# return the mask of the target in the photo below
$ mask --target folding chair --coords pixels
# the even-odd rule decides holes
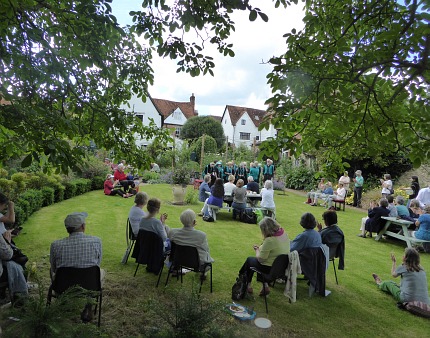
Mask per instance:
[[[52,281],[48,291],[47,301],[47,305],[51,304],[52,297],[56,297],[64,292],[68,289],[74,286],[79,286],[90,291],[96,291],[96,296],[95,296],[97,303],[93,313],[96,314],[98,308],[98,327],[100,327],[101,317],[102,295],[102,290],[100,278],[100,268],[96,266],[86,268],[64,267],[58,268],[55,274],[55,279]]]
[[[135,247],[132,256],[134,259],[135,257],[138,264],[135,271],[134,276],[136,276],[140,264],[146,264],[146,270],[153,273],[157,274],[161,273],[164,267],[164,261],[167,256],[170,252],[164,252],[164,244],[162,239],[159,235],[154,232],[150,231],[140,230],[138,234]]]
[[[280,278],[281,279],[286,280],[286,275],[285,273],[289,262],[289,258],[288,254],[282,254],[277,257],[272,265],[271,269],[269,273],[264,273],[254,267],[250,268],[257,273],[257,280],[263,283],[264,288],[264,283],[268,283],[268,284],[272,283],[273,288],[276,282],[276,279]],[[264,292],[264,297],[266,309],[266,313],[268,313],[267,295]]]
[[[344,267],[344,257],[345,241],[343,233],[339,231],[334,230],[329,232],[322,232],[322,240],[323,244],[326,244],[329,248],[329,261],[331,261],[333,265],[334,272],[337,286],[338,285],[338,281],[336,268],[335,263],[335,258],[339,258],[338,269],[343,271]],[[328,228],[324,229],[327,230]]]
[[[194,272],[198,272],[202,273],[200,280],[200,287],[199,292],[201,292],[202,286],[204,279],[204,274],[208,268],[210,271],[210,292],[212,293],[213,289],[212,284],[212,263],[205,263],[201,265],[199,259],[199,255],[196,247],[179,245],[173,242],[172,243],[170,257],[171,265],[169,268],[165,284],[167,286],[170,274],[174,271],[176,271],[177,276],[181,275],[181,284],[183,281],[182,269],[185,268],[190,270]],[[159,279],[161,276],[161,271],[160,273]]]
[[[312,248],[307,248],[300,252],[299,255],[300,262],[302,273],[308,278],[309,282],[309,296],[312,297],[315,292],[316,292],[325,298],[326,272],[326,258],[323,249],[320,247],[310,247]]]
[[[135,242],[137,238],[137,236],[135,236],[132,230],[131,225],[129,218],[127,218],[126,231],[126,240],[127,248],[125,253],[121,262],[122,264],[126,264],[128,260],[129,256],[132,251],[135,244]]]

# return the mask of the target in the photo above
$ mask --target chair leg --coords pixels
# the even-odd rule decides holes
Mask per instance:
[[[332,260],[334,272],[335,274],[336,283],[338,286],[338,282],[336,270],[335,263],[334,259]]]
[[[212,281],[213,283],[212,270],[212,266],[211,264],[210,271],[210,291],[212,294],[213,290],[213,286]]]
[[[158,287],[161,277],[164,267],[164,261],[163,264],[159,272],[158,278],[156,286],[158,289]]]
[[[134,276],[135,277],[138,270],[140,264],[138,262],[138,264],[135,271]]]
[[[266,310],[266,314],[268,314],[268,308],[267,299],[267,295],[265,291],[265,282],[266,282],[263,276],[263,289],[265,304]]]
[[[98,321],[97,326],[100,327],[101,321],[101,315],[102,299],[102,292],[100,291],[99,301],[98,308]]]
[[[127,252],[127,256],[124,264],[126,264],[128,261],[128,257],[129,259],[130,254],[133,249],[135,242],[135,240],[134,242],[132,239],[131,244]]]

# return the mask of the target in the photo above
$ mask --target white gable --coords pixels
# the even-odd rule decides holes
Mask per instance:
[[[187,120],[186,116],[183,114],[179,107],[177,109],[164,120],[165,124],[176,125],[183,126]]]

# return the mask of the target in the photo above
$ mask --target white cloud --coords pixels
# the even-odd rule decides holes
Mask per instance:
[[[247,12],[235,12],[232,17],[236,30],[232,35],[229,42],[234,44],[235,58],[225,57],[217,52],[212,48],[208,49],[215,61],[214,77],[209,75],[193,78],[185,73],[176,73],[177,66],[175,60],[163,59],[156,56],[153,61],[153,67],[155,74],[154,85],[149,90],[152,97],[176,101],[187,101],[193,92],[196,98],[196,109],[203,115],[222,115],[225,105],[235,105],[258,109],[266,109],[264,102],[272,95],[265,76],[271,71],[270,65],[264,64],[271,57],[285,52],[285,39],[283,35],[295,27],[298,31],[303,28],[303,4],[290,6],[286,9],[280,8],[275,9],[273,3],[269,1],[258,1],[255,5],[268,15],[270,21],[266,23],[259,18],[253,22],[249,21]],[[118,0],[113,0],[113,13],[121,24],[131,23],[124,15],[133,10],[138,10],[138,5]]]

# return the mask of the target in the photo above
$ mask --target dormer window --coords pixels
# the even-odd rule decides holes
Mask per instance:
[[[246,120],[245,119],[241,119],[241,125],[246,125]]]

